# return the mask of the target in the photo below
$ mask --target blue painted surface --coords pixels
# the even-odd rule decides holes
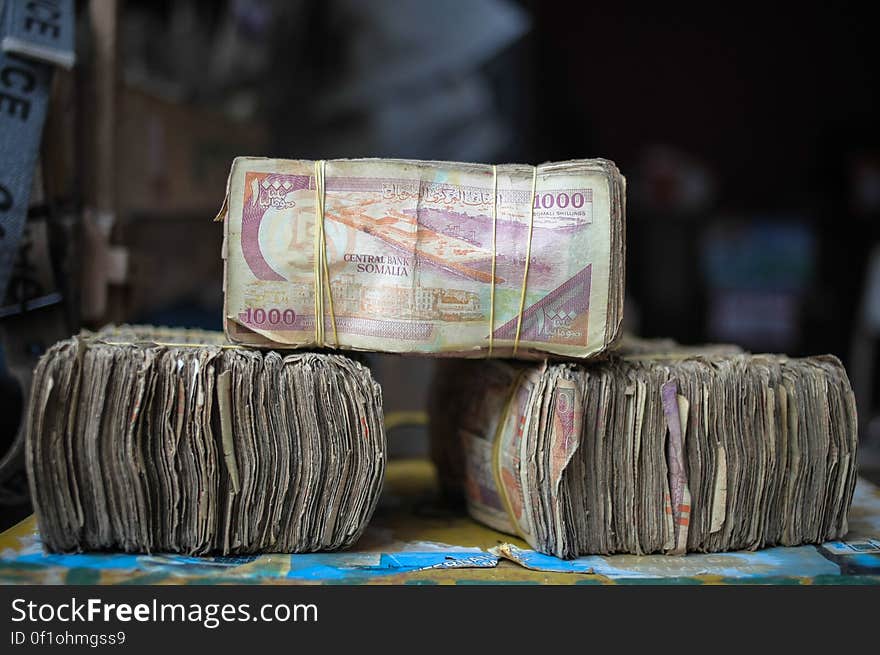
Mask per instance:
[[[0,549],[0,567],[6,579],[16,582],[15,571],[45,572],[45,579],[50,580],[60,572],[94,573],[100,581],[101,572],[130,572],[139,579],[161,581],[170,578],[196,583],[223,581],[258,582],[262,580],[280,579],[330,583],[363,582],[408,572],[444,569],[491,568],[497,566],[500,556],[495,552],[486,552],[476,547],[464,549],[437,543],[411,542],[392,552],[345,551],[329,553],[285,554],[227,557],[196,557],[168,554],[141,555],[129,554],[44,554],[37,530],[19,536],[13,546]],[[550,573],[595,574],[614,581],[698,581],[719,578],[733,582],[754,582],[789,578],[830,580],[861,575],[867,580],[880,580],[880,553],[870,551],[871,540],[831,542],[820,548],[813,546],[771,548],[762,551],[688,555],[683,557],[653,556],[594,556],[565,560],[509,545],[503,547],[508,558],[527,568]]]
[[[463,551],[445,552],[440,550],[427,552],[407,551],[392,553],[323,553],[291,555],[291,567],[286,578],[316,581],[340,581],[352,576],[370,578],[429,569],[458,568],[489,568],[497,565],[498,557],[476,549],[472,551]]]
[[[22,554],[16,557],[11,561],[29,564],[37,564],[48,567],[103,569],[138,569],[138,555],[116,554],[47,554],[42,552]]]
[[[813,577],[821,575],[839,575],[841,571],[838,565],[821,555],[814,546],[768,548],[760,551],[705,554],[691,554],[680,557],[661,555],[639,556],[591,556],[568,560],[563,560],[531,550],[524,550],[508,544],[507,549],[513,560],[528,568],[549,572],[576,573],[593,573],[611,578],[672,578],[708,576],[743,579],[773,576],[796,577]]]
[[[390,553],[348,551],[331,553],[281,554],[235,557],[195,557],[171,554],[140,555],[132,554],[49,554],[43,552],[38,539],[34,534],[34,540],[20,551],[12,552],[8,550],[0,555],[0,563],[11,565],[37,566],[53,569],[108,571],[131,571],[143,575],[173,576],[208,581],[214,577],[260,579],[283,578],[319,582],[345,581],[350,578],[371,578],[429,569],[495,567],[499,561],[497,557],[478,549],[462,550],[405,551]]]

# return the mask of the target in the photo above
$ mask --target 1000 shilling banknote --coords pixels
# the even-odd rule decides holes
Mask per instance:
[[[528,166],[375,159],[312,161],[238,157],[233,163],[221,218],[225,220],[225,330],[231,341],[248,345],[287,348],[323,346],[375,351],[476,356],[531,357],[549,353],[581,359],[602,352],[619,334],[623,304],[625,181],[612,161],[593,159]]]

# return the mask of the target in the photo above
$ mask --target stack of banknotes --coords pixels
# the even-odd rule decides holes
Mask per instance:
[[[372,159],[319,161],[237,158],[232,166],[225,203],[218,217],[225,224],[225,331],[238,344],[284,348],[330,347],[357,350],[479,357],[541,358],[548,354],[583,359],[600,353],[617,338],[623,316],[625,181],[614,164],[604,159],[576,160],[531,166]]]
[[[744,353],[733,345],[683,347],[670,340],[646,341],[621,336],[624,290],[625,181],[613,163],[599,158],[531,166],[374,159],[319,161],[237,158],[232,165],[223,208],[224,333],[131,326],[84,334],[53,346],[36,367],[28,412],[27,468],[42,537],[48,549],[237,554],[326,550],[350,546],[366,527],[383,483],[386,451],[381,392],[365,366],[332,350],[410,353],[441,357],[430,399],[432,449],[446,495],[463,497],[474,519],[522,538],[541,552],[568,558],[582,554],[706,552],[823,541],[843,536],[856,478],[856,416],[852,391],[842,364],[830,356],[801,359]]]
[[[843,536],[847,530],[847,512],[855,486],[857,433],[854,396],[841,362],[829,356],[802,359],[740,353],[734,347],[668,348],[637,348],[638,354],[618,353],[603,363],[590,366],[561,363],[443,362],[434,390],[445,390],[455,411],[439,411],[441,402],[434,400],[432,418],[436,457],[449,487],[460,476],[470,515],[485,524],[520,537],[541,552],[567,558],[585,554],[708,552],[821,542]]]
[[[462,505],[465,501],[464,491],[465,459],[460,438],[461,417],[464,413],[477,411],[475,403],[482,403],[485,389],[483,376],[479,374],[472,378],[472,367],[460,364],[458,360],[450,358],[437,361],[427,396],[427,407],[429,418],[429,435],[430,457],[436,467],[440,493],[443,501],[451,505]],[[640,355],[656,357],[659,352],[680,357],[689,354],[706,356],[739,354],[744,351],[734,344],[704,344],[697,346],[685,346],[672,339],[641,338],[625,332],[609,349],[608,355],[619,358]],[[491,413],[498,410],[480,407],[479,411]]]
[[[312,353],[278,354],[228,346],[220,333],[135,327],[78,336],[54,345],[41,360],[35,372],[30,406],[26,461],[42,542],[52,551],[118,550],[136,552],[222,553],[298,552],[344,548],[357,540],[373,512],[383,481],[386,450],[380,389],[364,366],[344,356]]]

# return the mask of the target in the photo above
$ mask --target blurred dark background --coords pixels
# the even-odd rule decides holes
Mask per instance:
[[[41,177],[32,206],[29,237],[51,266],[32,254],[29,284],[12,287],[5,306],[23,308],[28,295],[56,293],[54,305],[0,317],[6,331],[0,448],[13,444],[27,369],[48,344],[82,327],[120,321],[221,329],[221,229],[211,221],[222,200],[229,163],[236,154],[318,158],[378,156],[493,162],[537,162],[599,156],[614,160],[627,178],[627,327],[644,336],[672,337],[684,342],[731,341],[753,351],[838,355],[847,366],[857,392],[862,428],[862,471],[876,479],[880,464],[880,422],[875,421],[877,364],[874,345],[880,330],[880,137],[877,90],[880,47],[866,3],[799,3],[795,11],[770,3],[733,10],[708,5],[627,7],[621,3],[579,3],[500,0],[225,0],[78,2],[77,67],[55,80],[42,151]],[[420,412],[431,371],[431,360],[375,356],[372,363],[385,390],[387,411]],[[421,455],[426,448],[416,420],[392,434],[391,455]],[[26,502],[22,475],[3,480],[5,505]]]

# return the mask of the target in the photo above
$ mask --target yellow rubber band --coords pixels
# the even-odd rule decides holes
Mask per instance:
[[[495,485],[509,520],[517,536],[527,542],[514,512],[512,504],[501,476],[501,453],[500,448],[502,435],[506,426],[519,388],[523,381],[524,373],[520,373],[512,384],[492,440],[492,472]]]
[[[321,258],[323,274],[323,282],[326,286],[327,299],[329,303],[331,322],[333,328],[334,342],[335,347],[339,347],[339,343],[335,315],[334,307],[326,248],[326,235],[324,227],[326,191],[325,168],[325,161],[321,159],[320,164],[321,190],[320,207]],[[323,323],[323,311],[322,314],[322,341],[324,328]],[[322,303],[324,289],[322,287]]]
[[[494,343],[495,307],[495,288],[496,266],[496,255],[497,195],[497,166],[492,164],[493,188],[492,225],[492,253],[491,276],[490,299],[490,307],[488,349],[488,357],[492,356]]]
[[[419,426],[428,425],[429,420],[427,412],[423,411],[393,411],[385,413],[385,426],[386,432],[404,426]]]
[[[321,257],[321,239],[323,228],[323,170],[322,161],[314,161],[315,194],[315,219],[314,266],[314,298],[315,344],[320,348],[323,344],[323,300],[321,296],[323,291]]]
[[[516,355],[519,345],[527,285],[528,276],[530,264],[530,256],[532,241],[534,218],[534,207],[536,191],[537,167],[533,167],[533,171],[529,207],[529,227],[527,243],[525,268],[523,278],[516,330],[513,348],[513,356]]]
[[[314,256],[315,278],[315,342],[318,347],[323,347],[325,343],[324,308],[324,298],[325,284],[328,297],[334,334],[334,342],[337,347],[339,346],[332,295],[329,279],[329,271],[326,252],[326,238],[324,229],[325,205],[325,160],[317,160],[315,164],[315,188],[316,192],[315,207],[315,252]]]

